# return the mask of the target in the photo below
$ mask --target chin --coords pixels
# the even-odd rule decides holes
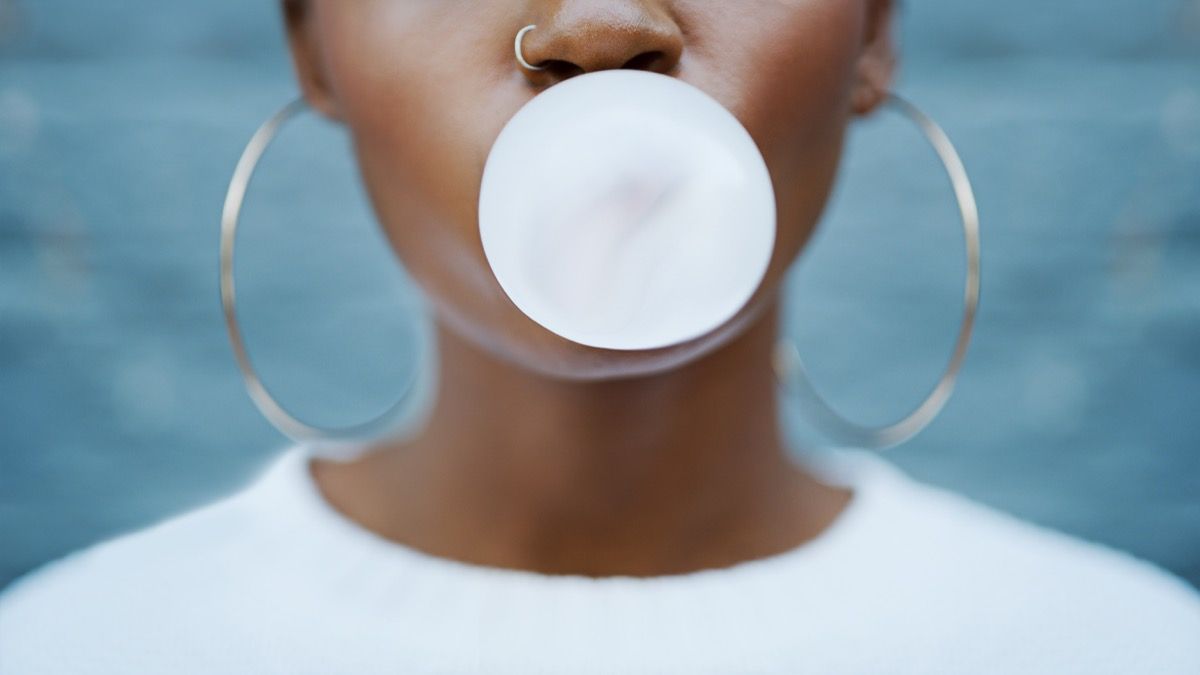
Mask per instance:
[[[518,367],[546,377],[577,382],[597,382],[648,377],[681,368],[719,350],[746,332],[772,304],[760,291],[733,317],[709,332],[688,341],[660,348],[641,350],[616,350],[597,348],[574,342],[549,331],[513,309],[517,314],[506,330],[481,326],[453,313],[445,313],[442,317],[450,329],[473,344]]]

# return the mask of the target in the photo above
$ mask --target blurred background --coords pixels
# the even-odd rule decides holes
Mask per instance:
[[[983,221],[983,299],[974,342],[954,399],[929,430],[887,456],[920,479],[959,491],[1027,519],[1134,553],[1200,585],[1200,0],[1011,0],[909,0],[902,15],[900,91],[938,120],[957,144],[977,189]],[[53,557],[200,505],[245,484],[286,442],[261,419],[244,391],[224,333],[217,287],[218,216],[233,165],[256,125],[295,95],[276,3],[263,0],[158,1],[0,0],[0,586]],[[288,127],[261,167],[246,206],[238,256],[239,301],[250,348],[270,387],[302,416],[324,424],[356,420],[386,406],[427,359],[420,299],[374,228],[340,130],[311,118]],[[847,149],[844,173],[821,230],[790,275],[787,326],[822,390],[848,414],[867,422],[891,421],[921,400],[948,359],[962,307],[963,242],[949,188],[934,155],[911,126],[884,113],[857,126]],[[785,395],[786,425],[799,453],[822,445]]]

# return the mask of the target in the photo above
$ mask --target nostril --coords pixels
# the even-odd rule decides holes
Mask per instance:
[[[651,51],[644,52],[628,60],[622,67],[626,69],[654,70],[657,63],[665,57],[663,51]]]
[[[563,80],[585,73],[583,68],[569,61],[563,60],[547,60],[540,64],[545,70],[548,73],[558,80]]]

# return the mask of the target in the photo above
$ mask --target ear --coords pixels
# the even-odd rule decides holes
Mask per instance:
[[[862,116],[871,113],[883,103],[890,91],[896,69],[897,54],[893,35],[895,6],[900,0],[863,0],[867,4],[862,47],[856,69],[856,80],[852,94],[851,104],[854,114]]]
[[[299,86],[305,99],[311,107],[328,118],[340,121],[341,117],[336,98],[330,86],[321,52],[321,46],[316,28],[315,10],[312,0],[282,0],[282,8],[293,62]]]

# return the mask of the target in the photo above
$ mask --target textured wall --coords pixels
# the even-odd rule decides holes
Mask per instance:
[[[891,456],[915,474],[1042,523],[1131,550],[1200,583],[1200,8],[1198,0],[1014,1],[908,0],[903,27],[905,66],[898,88],[933,114],[957,142],[976,184],[984,220],[984,300],[974,344],[957,395],[933,427]],[[282,441],[256,414],[234,369],[221,322],[216,287],[217,217],[232,164],[253,127],[294,93],[273,2],[242,0],[89,2],[82,0],[0,0],[0,584],[50,557],[199,504],[240,484]],[[421,359],[411,339],[416,300],[375,234],[338,132],[310,121],[289,131],[252,192],[239,270],[248,332],[269,380],[301,411],[339,422],[380,404]],[[833,400],[864,419],[892,418],[930,386],[950,347],[960,299],[961,245],[948,192],[933,158],[911,129],[885,115],[854,134],[835,204],[792,278],[788,327]],[[800,419],[793,420],[798,445],[808,437]]]

